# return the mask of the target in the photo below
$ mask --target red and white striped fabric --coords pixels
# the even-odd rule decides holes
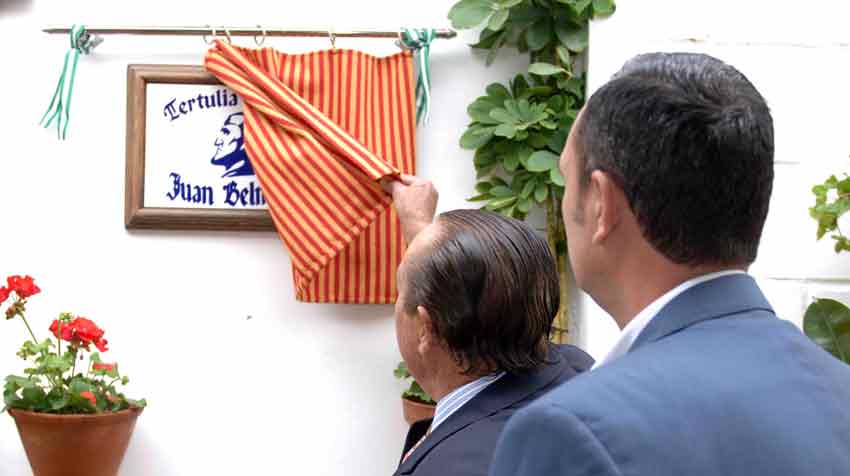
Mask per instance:
[[[389,198],[376,183],[385,176],[415,173],[415,118],[412,55],[407,51],[381,59],[358,51],[336,49],[303,54],[285,54],[269,48],[249,49],[218,41],[205,57],[206,68],[244,100],[246,148],[280,236],[291,255],[297,300],[312,302],[353,303],[394,303],[397,294],[395,272],[404,250],[399,220]]]

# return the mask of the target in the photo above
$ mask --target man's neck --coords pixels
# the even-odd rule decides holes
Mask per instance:
[[[603,306],[613,317],[620,329],[624,328],[645,308],[665,294],[685,282],[712,273],[737,270],[746,271],[747,266],[713,265],[705,265],[693,267],[688,267],[676,265],[662,265],[653,269],[644,267],[641,273],[632,275],[632,279],[625,280],[618,298],[612,299]]]
[[[476,374],[466,375],[462,373],[462,368],[455,367],[442,372],[431,380],[426,390],[434,401],[438,401],[456,389],[461,387],[482,377],[488,374]]]

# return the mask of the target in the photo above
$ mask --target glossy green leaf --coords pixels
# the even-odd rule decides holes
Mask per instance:
[[[492,83],[486,87],[486,91],[487,95],[493,100],[498,102],[498,106],[499,105],[503,104],[504,100],[511,98],[511,93],[503,84],[499,83]]]
[[[546,145],[550,150],[559,155],[561,154],[565,146],[568,137],[569,131],[569,127],[564,127],[562,126],[555,130],[555,131],[549,138]]]
[[[567,72],[564,68],[547,63],[538,62],[533,64],[529,66],[529,72],[540,76],[547,76],[565,73]]]
[[[559,170],[558,167],[553,167],[550,171],[550,178],[553,184],[557,185],[563,188],[565,184],[564,179]]]
[[[813,341],[839,359],[846,363],[850,363],[850,309],[840,302],[830,299],[816,299],[806,310],[803,323],[804,331]]]
[[[595,15],[607,15],[613,13],[615,8],[614,1],[612,0],[593,0],[593,9]]]
[[[515,195],[514,194],[514,191],[510,188],[506,186],[499,185],[492,188],[489,193],[492,196],[496,198],[501,198]]]
[[[523,213],[528,213],[531,208],[533,204],[532,200],[528,198],[521,198],[517,204],[517,210]]]
[[[495,108],[491,110],[489,114],[491,119],[499,123],[512,125],[518,123],[520,120],[518,109],[514,108],[514,102],[509,100],[506,103],[510,110],[503,108]]]
[[[497,43],[500,39],[504,37],[504,31],[494,31],[487,28],[481,31],[478,42],[469,46],[476,49],[485,49],[498,48]]]
[[[508,138],[514,138],[517,133],[517,126],[510,124],[501,124],[495,129],[494,133],[496,136]]]
[[[467,111],[468,114],[471,119],[482,124],[498,124],[499,122],[491,117],[490,113],[495,107],[492,101],[487,98],[479,98],[468,106]]]
[[[475,27],[481,23],[498,8],[497,4],[490,0],[461,0],[450,9],[448,16],[454,28],[463,29]]]
[[[502,198],[494,200],[487,204],[485,208],[492,211],[496,211],[510,206],[516,202],[518,198],[517,196],[509,196],[511,197]]]
[[[538,51],[542,49],[551,41],[553,33],[551,20],[548,17],[543,19],[539,20],[530,26],[526,33],[526,41],[530,50],[533,51]]]
[[[541,150],[533,153],[528,160],[527,169],[532,172],[544,172],[556,167],[558,159],[556,155],[551,152],[545,150]]]
[[[530,197],[535,190],[537,184],[537,180],[530,180],[526,182],[520,194],[521,198],[526,198]]]
[[[555,32],[560,42],[571,51],[576,52],[582,52],[588,47],[588,29],[587,25],[580,27],[580,28],[571,23],[565,22],[561,22],[555,27]]]
[[[491,127],[487,128],[483,128],[479,126],[472,126],[463,135],[460,140],[460,146],[465,149],[470,150],[478,149],[489,142],[492,139],[495,128]]]
[[[570,6],[574,9],[573,10],[576,14],[581,15],[587,8],[591,4],[592,0],[575,0],[570,2]]]
[[[482,194],[476,195],[467,199],[470,202],[487,201],[491,200],[493,197],[488,193],[484,193]]]
[[[510,10],[508,9],[502,9],[493,14],[490,18],[488,25],[488,29],[495,31],[500,31],[503,27],[509,16]]]
[[[512,154],[505,157],[503,161],[503,166],[506,171],[513,173],[519,167],[520,163],[516,155]]]
[[[492,182],[486,181],[479,181],[475,186],[475,191],[479,193],[488,193],[489,191],[493,186]]]
[[[535,200],[539,203],[543,203],[547,199],[549,194],[549,190],[547,185],[541,183],[537,185],[535,190],[534,195]]]
[[[571,61],[570,54],[567,48],[561,44],[556,47],[556,52],[561,63],[565,65],[571,65]]]
[[[511,82],[511,88],[514,97],[518,97],[522,95],[525,90],[529,87],[528,83],[526,79],[522,74],[518,74]]]

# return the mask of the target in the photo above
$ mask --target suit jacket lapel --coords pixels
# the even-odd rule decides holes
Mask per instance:
[[[533,374],[520,377],[507,374],[486,388],[474,398],[464,405],[438,426],[400,466],[395,474],[409,474],[415,469],[421,459],[445,439],[473,423],[496,413],[501,410],[521,401],[533,394],[542,390],[557,379],[564,372],[572,368],[556,347],[551,346],[550,356],[555,362],[542,368]]]
[[[763,310],[773,314],[773,310],[751,276],[744,274],[735,274],[714,279],[697,285],[687,290],[675,298],[662,309],[639,335],[630,349],[630,352],[648,343],[653,342],[700,322],[753,310]]]

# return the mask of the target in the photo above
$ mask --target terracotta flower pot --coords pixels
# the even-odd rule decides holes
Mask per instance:
[[[415,422],[420,420],[432,418],[434,416],[435,408],[435,404],[427,404],[402,397],[403,413],[405,419],[410,426]]]
[[[39,413],[10,409],[9,413],[14,419],[33,472],[35,476],[115,476],[123,459],[138,416],[142,412],[142,408],[132,408],[121,412],[84,415],[63,415]]]

